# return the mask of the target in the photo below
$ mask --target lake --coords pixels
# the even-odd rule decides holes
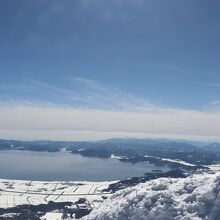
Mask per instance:
[[[154,169],[158,169],[166,171],[169,168],[160,167],[144,162],[139,163],[135,164],[120,162],[119,160],[110,158],[106,159],[83,157],[79,155],[73,154],[66,152],[51,153],[47,152],[14,151],[0,151],[0,178],[13,179],[53,181],[98,181],[117,180],[129,177],[140,176],[144,175],[145,172],[150,172]]]

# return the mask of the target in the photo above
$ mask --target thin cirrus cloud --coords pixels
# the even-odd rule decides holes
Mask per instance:
[[[66,0],[65,2],[61,2],[57,0],[55,0],[52,2],[49,0],[40,0],[36,2],[25,2],[24,10],[27,13],[33,12],[35,21],[37,25],[42,26],[48,26],[52,22],[55,17],[63,16],[66,15],[70,21],[74,21],[77,17],[77,20],[83,12],[84,16],[84,19],[91,16],[99,21],[109,21],[126,22],[131,20],[135,18],[135,17],[129,9],[130,8],[134,9],[135,7],[138,8],[144,5],[146,6],[147,1],[141,0],[114,0],[110,1],[106,0],[86,0],[76,1]],[[41,12],[36,14],[34,13],[40,8],[44,8]],[[37,38],[37,35],[32,35],[31,38]],[[32,39],[34,41],[38,39]]]
[[[50,94],[55,94],[56,97],[62,99],[65,106],[69,106],[77,108],[90,109],[112,110],[133,111],[146,111],[158,108],[157,106],[152,104],[144,99],[136,96],[127,92],[122,91],[117,88],[104,86],[96,81],[89,79],[77,77],[72,77],[68,80],[69,83],[66,88],[49,84],[41,81],[30,79],[25,80],[27,84],[31,84],[34,91],[42,91],[48,95],[47,99],[45,100],[47,103],[51,103]],[[55,99],[56,104],[61,105],[56,101]]]
[[[220,83],[205,83],[206,86],[216,87],[220,87]]]
[[[92,80],[80,78],[71,78],[71,83],[76,86],[70,89],[59,88],[43,82],[32,80],[33,88],[42,88],[44,92],[49,91],[64,97],[68,95],[68,100],[69,104],[64,104],[49,102],[45,103],[28,101],[8,102],[2,102],[0,105],[0,129],[1,137],[6,138],[29,139],[75,140],[95,140],[116,137],[151,137],[155,138],[159,137],[166,138],[202,140],[220,140],[220,111],[200,111],[162,107],[151,104],[144,99],[135,97],[134,95],[123,92],[116,88],[108,88],[103,86]]]

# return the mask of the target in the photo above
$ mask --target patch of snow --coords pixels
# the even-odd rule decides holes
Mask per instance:
[[[67,150],[64,146],[64,148],[61,148],[60,152],[67,152]]]
[[[60,149],[60,153],[71,153],[70,149],[69,151],[68,148],[64,148],[66,147]]]
[[[177,160],[165,158],[160,158],[164,161],[167,161],[181,164],[188,166],[192,166],[193,167],[197,165],[189,163],[188,163],[184,161],[176,159]]]
[[[148,157],[156,158],[154,159],[159,159],[163,161],[174,162],[172,163],[177,163],[188,166],[192,166],[193,167],[197,165],[189,163],[188,163],[184,161],[176,159],[163,158],[159,157],[145,155],[146,159]]]
[[[4,214],[0,215],[0,217],[4,218],[2,219],[7,218],[12,218],[19,215],[18,213],[6,213],[8,214]]]
[[[63,213],[57,213],[50,212],[46,213],[43,217],[42,215],[41,220],[62,220]]]
[[[119,159],[117,160],[122,159],[123,159],[123,157],[112,154],[111,153],[111,158],[114,159]]]
[[[220,164],[215,164],[207,166],[211,169],[209,170],[216,171],[220,171]]]

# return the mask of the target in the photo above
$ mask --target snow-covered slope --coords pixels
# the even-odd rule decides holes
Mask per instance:
[[[175,179],[163,178],[150,181],[118,192],[114,194],[102,204],[99,208],[94,210],[87,216],[82,219],[87,220],[164,220],[220,220],[220,173],[219,171],[214,174],[196,174],[183,179]]]

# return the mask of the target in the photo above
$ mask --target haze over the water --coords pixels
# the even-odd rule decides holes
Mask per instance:
[[[219,60],[220,54],[219,1],[193,0],[157,0],[85,0],[75,1],[41,0],[35,1],[21,0],[19,1],[2,1],[0,9],[1,32],[0,37],[0,130],[1,138],[16,139],[88,140],[95,140],[115,137],[164,138],[220,141],[220,65]]]

